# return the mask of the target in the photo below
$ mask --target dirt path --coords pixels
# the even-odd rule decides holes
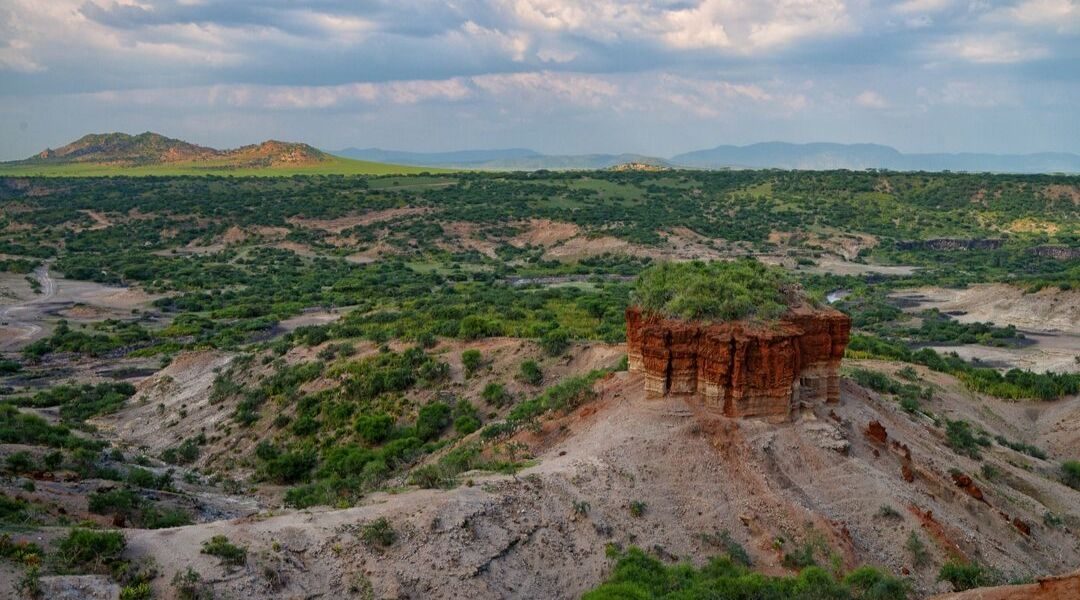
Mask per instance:
[[[42,327],[37,323],[19,320],[18,313],[31,309],[34,305],[46,302],[55,297],[57,288],[56,282],[49,274],[48,264],[35,268],[33,274],[41,286],[41,294],[31,300],[11,305],[0,306],[0,321],[6,328],[19,332],[14,336],[7,336],[0,344],[0,349],[8,349],[32,339],[41,333]]]
[[[90,217],[96,223],[87,229],[89,231],[94,231],[104,229],[112,226],[114,224],[106,216],[99,212],[91,210],[82,210],[81,212]]]

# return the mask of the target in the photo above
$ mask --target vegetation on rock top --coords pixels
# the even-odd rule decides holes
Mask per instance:
[[[783,269],[771,267],[752,259],[744,259],[731,262],[710,262],[661,263],[641,272],[631,298],[646,311],[666,316],[691,320],[717,320],[724,321],[748,318],[767,320],[776,318],[788,308],[786,289],[792,282]]]

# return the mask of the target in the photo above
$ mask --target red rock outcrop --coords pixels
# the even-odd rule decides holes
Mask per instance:
[[[931,600],[1074,600],[1080,597],[1080,572],[1069,575],[1040,579],[1036,583],[996,587],[977,588],[962,592],[934,596]]]
[[[835,402],[839,400],[839,364],[849,338],[850,318],[834,309],[799,306],[789,310],[776,323],[762,324],[739,321],[715,323],[685,321],[646,314],[637,306],[626,311],[628,361],[631,372],[644,372],[647,396],[690,395],[699,397],[705,407],[720,411],[728,417],[788,417],[799,403]]]
[[[864,433],[865,433],[866,437],[882,445],[886,444],[888,437],[886,428],[878,421],[872,419],[869,423]]]

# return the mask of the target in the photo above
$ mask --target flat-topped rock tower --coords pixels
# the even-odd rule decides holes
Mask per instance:
[[[769,322],[733,321],[719,322],[682,320],[648,313],[635,305],[626,310],[628,359],[630,372],[644,372],[647,397],[685,396],[694,398],[707,408],[731,417],[765,417],[776,420],[788,420],[800,405],[839,402],[839,365],[849,339],[850,317],[834,309],[801,304],[790,308],[777,319]]]

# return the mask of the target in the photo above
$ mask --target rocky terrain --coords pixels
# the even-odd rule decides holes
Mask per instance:
[[[653,396],[674,395],[700,395],[704,405],[730,417],[773,417],[787,419],[800,403],[838,402],[839,398],[839,367],[848,339],[851,319],[837,310],[804,306],[789,309],[776,323],[729,322],[721,323],[686,322],[645,313],[638,306],[627,309],[627,347],[630,372],[644,372],[646,393]]]
[[[638,545],[666,557],[695,560],[723,551],[723,532],[747,549],[759,571],[785,573],[784,556],[807,548],[822,561],[836,560],[848,568],[867,562],[911,576],[921,597],[949,589],[935,580],[936,564],[957,556],[980,560],[1016,577],[1067,571],[1080,560],[1073,531],[1080,523],[1080,494],[1045,478],[1046,463],[1003,448],[990,451],[982,463],[951,453],[932,424],[904,413],[892,402],[845,381],[838,403],[808,408],[790,423],[772,424],[754,419],[731,419],[703,410],[687,397],[647,398],[643,375],[619,372],[596,385],[597,399],[566,415],[546,421],[538,431],[523,432],[514,439],[535,456],[536,465],[513,476],[471,473],[462,488],[373,494],[362,506],[343,510],[262,511],[245,518],[159,531],[129,530],[129,556],[134,559],[152,559],[164,570],[155,587],[167,598],[173,573],[193,568],[218,594],[253,597],[363,597],[366,589],[379,598],[539,597],[574,598],[597,583],[608,569],[605,544]],[[989,430],[1016,436],[1007,404],[983,399],[975,407],[954,381],[941,377],[942,395],[933,405],[935,412],[978,419]],[[239,567],[218,566],[218,560],[201,552],[202,543],[218,534],[248,549],[248,559]],[[397,535],[386,546],[363,540],[364,527],[385,518]],[[904,547],[912,532],[927,546],[928,564],[920,563]],[[1044,526],[1041,515],[1049,510],[1065,519],[1065,528]],[[979,464],[992,464],[1002,474],[991,482],[981,478]],[[1074,400],[1060,408],[1076,418],[1080,405]]]

